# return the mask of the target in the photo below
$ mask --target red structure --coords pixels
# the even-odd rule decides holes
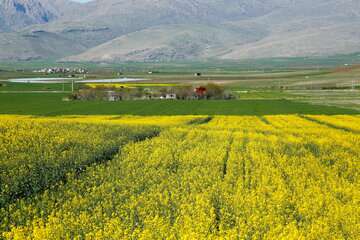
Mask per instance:
[[[204,87],[197,87],[196,89],[195,87],[195,92],[198,97],[204,97],[206,93],[207,89]]]

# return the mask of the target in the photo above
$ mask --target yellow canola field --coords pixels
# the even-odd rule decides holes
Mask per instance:
[[[0,210],[1,230],[4,239],[360,239],[360,164],[360,136],[356,129],[358,116],[290,116],[216,116],[208,122],[184,122],[175,126],[167,125],[158,136],[141,141],[127,143],[116,156],[106,164],[100,164],[89,167],[79,175],[69,174],[66,183],[29,198],[22,198]]]
[[[81,123],[72,124],[66,121],[55,120],[49,121],[44,118],[40,120],[21,117],[7,116],[0,119],[0,207],[19,198],[28,196],[50,186],[59,181],[64,180],[65,175],[70,171],[80,171],[88,165],[105,159],[117,153],[120,146],[132,141],[157,134],[159,130],[151,127],[134,127],[130,128],[126,126],[97,124]]]
[[[339,116],[315,116],[313,117],[314,119],[326,124],[332,125],[345,129],[343,130],[355,131],[358,133],[360,133],[360,116],[347,116],[341,115]]]
[[[199,119],[203,119],[208,116],[193,116],[189,115],[183,116],[142,116],[120,115],[122,116],[114,115],[74,115],[47,117],[43,117],[24,115],[0,115],[0,121],[3,120],[13,121],[20,120],[36,120],[37,122],[62,121],[60,122],[77,123],[100,124],[122,125],[135,126],[150,126],[167,127],[171,127],[185,125],[195,120]]]

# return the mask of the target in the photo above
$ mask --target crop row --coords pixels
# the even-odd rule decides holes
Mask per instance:
[[[0,207],[1,207],[19,198],[28,196],[32,194],[40,191],[52,185],[61,180],[65,180],[65,175],[70,171],[82,172],[89,165],[98,162],[107,160],[117,153],[120,147],[128,142],[156,134],[159,129],[148,127],[124,127],[113,125],[89,124],[74,124],[58,121],[51,121],[23,120],[14,118],[13,120],[9,119],[0,119]]]
[[[115,158],[107,163],[89,167],[80,175],[68,174],[68,182],[30,198],[21,199],[0,211],[2,235],[7,239],[359,239],[360,197],[359,165],[360,153],[360,137],[357,133],[334,127],[347,124],[347,129],[356,124],[352,116],[346,124],[346,117],[330,117],[331,125],[324,124],[299,116],[269,116],[265,117],[217,117],[202,125],[178,127],[165,130],[157,137],[140,142],[128,143]]]

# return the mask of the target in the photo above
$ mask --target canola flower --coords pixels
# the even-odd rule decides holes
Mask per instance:
[[[151,136],[158,130],[150,128],[136,127],[129,129],[128,127],[114,126],[111,127],[97,124],[74,124],[58,121],[49,122],[45,120],[39,121],[29,119],[25,120],[14,118],[0,119],[0,203],[0,207],[18,198],[28,196],[41,190],[58,181],[63,179],[66,173],[71,170],[82,171],[88,165],[103,160],[116,153],[120,146],[130,141],[147,136]]]
[[[7,239],[360,239],[360,183],[359,178],[360,134],[306,119],[300,116],[286,116],[242,117],[214,117],[210,122],[198,125],[186,125],[164,128],[158,137],[139,142],[132,142],[123,147],[118,155],[108,163],[91,166],[78,176],[71,173],[67,175],[67,182],[29,198],[23,198],[0,210],[2,238]],[[344,124],[353,124],[353,117],[349,115],[349,123],[346,116],[330,116],[331,121],[339,121]]]
[[[45,122],[45,123],[53,121],[58,122],[58,121],[72,123],[103,124],[129,126],[171,127],[180,126],[188,124],[193,121],[205,119],[208,117],[199,115],[197,116],[185,115],[187,116],[148,116],[114,115],[98,115],[94,116],[90,115],[68,115],[64,116],[44,117],[38,117],[23,115],[0,115],[0,120],[16,121],[17,120],[35,120],[38,122]]]
[[[360,116],[348,116],[341,115],[337,116],[311,116],[309,117],[327,124],[329,124],[334,127],[343,128],[346,130],[355,132],[360,133]]]

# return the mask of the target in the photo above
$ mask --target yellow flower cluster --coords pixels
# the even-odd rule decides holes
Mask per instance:
[[[290,116],[241,117],[214,117],[210,122],[196,125],[185,124],[164,129],[158,137],[127,144],[115,158],[107,163],[89,167],[80,175],[68,174],[68,182],[30,198],[24,198],[0,210],[2,237],[6,239],[360,239],[360,182],[359,178],[360,136],[355,130],[358,116],[332,116],[325,119],[321,116]],[[322,120],[313,121],[314,117]]]
[[[59,121],[63,122],[76,123],[88,123],[118,125],[141,126],[150,126],[167,127],[171,127],[185,125],[195,120],[199,120],[206,119],[208,116],[193,116],[189,115],[185,116],[139,116],[123,115],[119,116],[105,115],[69,115],[65,116],[45,117],[38,117],[23,115],[0,115],[0,120],[14,121],[14,119],[19,120],[35,120],[38,122],[48,122],[53,121],[57,122]]]
[[[7,117],[0,120],[0,207],[21,197],[25,197],[40,191],[49,186],[61,180],[64,180],[65,174],[70,171],[82,171],[90,164],[105,160],[118,152],[119,147],[130,141],[154,135],[158,131],[157,129],[140,127],[134,128],[115,126],[110,127],[106,125],[78,123],[74,124],[58,120],[52,121],[29,119],[14,118]]]
[[[312,117],[316,120],[326,123],[330,125],[336,126],[340,128],[344,128],[345,130],[354,131],[358,133],[360,133],[360,116],[347,116],[342,115],[338,116],[309,116],[310,118]]]

